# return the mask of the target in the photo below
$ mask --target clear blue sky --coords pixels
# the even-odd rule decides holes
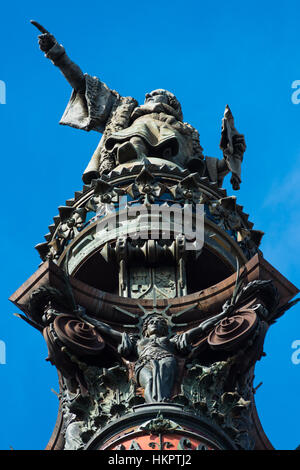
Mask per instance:
[[[141,2],[129,0],[109,2],[91,1],[86,4],[75,0],[48,3],[29,0],[25,2],[6,2],[1,6],[0,37],[1,42],[0,77],[7,85],[7,105],[0,104],[0,147],[2,171],[2,214],[1,245],[2,257],[0,340],[5,341],[7,349],[7,364],[0,366],[0,396],[1,416],[0,449],[44,449],[55,424],[58,401],[51,388],[58,390],[55,368],[45,361],[47,351],[43,339],[39,333],[11,314],[17,310],[6,300],[38,267],[40,260],[33,246],[41,241],[59,207],[81,187],[81,175],[99,139],[99,135],[59,126],[59,120],[72,90],[56,68],[44,58],[37,45],[37,32],[29,22],[30,18],[37,20],[53,33],[84,71],[97,76],[123,95],[130,95],[142,102],[145,93],[157,88],[164,88],[174,92],[182,104],[185,119],[198,129],[205,155],[221,157],[219,146],[221,119],[227,102],[235,115],[237,128],[246,135],[247,147],[243,168],[243,181],[238,200],[258,228],[266,233],[262,246],[265,258],[295,284],[300,287],[300,225],[299,212],[300,192],[300,106],[292,103],[292,82],[300,78],[299,1],[278,2],[270,1],[161,1]],[[263,381],[256,395],[258,410],[265,432],[277,449],[293,449],[300,444],[299,423],[300,366],[291,362],[293,340],[300,340],[300,305],[289,311],[268,332],[265,348],[267,355],[256,367],[255,385]],[[227,180],[224,186],[232,193]]]

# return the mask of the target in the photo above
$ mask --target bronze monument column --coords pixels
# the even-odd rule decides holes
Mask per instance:
[[[85,74],[68,57],[63,46],[42,26],[32,22],[41,32],[39,42],[42,52],[59,68],[74,89],[60,123],[80,129],[102,133],[102,137],[83,175],[84,187],[59,207],[43,243],[36,246],[42,260],[41,266],[9,299],[24,313],[19,316],[43,334],[49,353],[48,360],[57,368],[60,385],[58,419],[47,449],[56,450],[156,450],[273,449],[259,422],[255,406],[253,382],[255,364],[263,355],[264,339],[269,326],[296,302],[292,300],[299,291],[264,259],[259,247],[263,232],[255,229],[233,195],[228,195],[222,187],[223,178],[229,173],[233,190],[238,190],[242,181],[241,165],[246,147],[244,136],[237,131],[231,110],[227,105],[223,116],[220,146],[223,152],[223,160],[204,155],[197,130],[183,120],[181,105],[173,93],[160,89],[147,93],[144,104],[139,105],[134,98],[122,96],[95,77]]]

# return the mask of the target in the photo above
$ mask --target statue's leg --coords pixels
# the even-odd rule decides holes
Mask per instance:
[[[153,377],[151,365],[150,367],[145,366],[140,370],[138,380],[139,384],[144,390],[144,398],[146,402],[147,403],[151,403],[157,401],[153,395]]]
[[[117,156],[119,164],[121,164],[131,160],[143,160],[146,156],[147,152],[147,148],[145,143],[141,137],[135,136],[128,141],[123,143],[118,147]]]
[[[170,399],[173,388],[177,370],[177,363],[174,357],[169,357],[158,360],[150,360],[152,362],[143,367],[139,373],[139,378],[138,378],[140,386],[144,388],[144,398],[147,403],[159,402]]]
[[[169,357],[159,360],[160,389],[160,395],[162,400],[169,399],[171,396],[175,380],[177,369],[177,363],[175,359],[176,358]]]

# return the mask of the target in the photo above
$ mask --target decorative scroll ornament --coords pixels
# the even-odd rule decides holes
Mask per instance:
[[[231,317],[227,317],[222,320],[208,336],[208,343],[212,349],[220,349],[233,350],[243,342],[255,329],[258,321],[256,313],[252,310],[245,310],[237,311],[237,314]]]
[[[105,346],[105,342],[95,328],[84,322],[77,319],[70,315],[59,315],[54,321],[54,329],[60,341],[72,351],[82,356],[85,355],[96,355],[102,351]]]

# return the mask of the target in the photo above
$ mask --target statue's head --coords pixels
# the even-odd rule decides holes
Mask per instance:
[[[53,322],[56,317],[59,313],[57,309],[55,308],[54,307],[52,302],[50,300],[45,307],[44,309],[44,313],[42,317],[42,320],[45,325],[48,325]]]
[[[154,334],[158,336],[167,336],[168,334],[168,324],[166,320],[162,315],[156,314],[151,314],[143,321],[142,333],[144,337],[148,337]]]
[[[162,103],[167,104],[173,108],[176,112],[177,116],[179,120],[183,120],[183,116],[181,106],[174,94],[166,90],[162,89],[157,89],[145,95],[145,104],[148,103]]]

